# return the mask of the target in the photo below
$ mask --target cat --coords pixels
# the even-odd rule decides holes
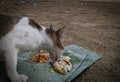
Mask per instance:
[[[63,27],[59,29],[56,31],[54,30],[52,25],[48,28],[38,24],[36,21],[27,17],[13,17],[6,15],[0,15],[0,53],[4,53],[2,54],[0,54],[1,59],[3,59],[4,60],[8,76],[11,81],[12,82],[26,82],[28,78],[26,75],[22,74],[18,74],[17,69],[16,71],[17,65],[17,58],[18,54],[21,50],[30,51],[39,50],[40,48],[45,49],[51,54],[51,58],[54,62],[61,54],[62,56],[64,48],[61,42],[63,32],[65,27]]]

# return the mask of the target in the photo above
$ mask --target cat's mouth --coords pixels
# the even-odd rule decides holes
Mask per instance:
[[[57,61],[60,57],[59,53],[58,55],[57,53],[53,59],[53,61]]]

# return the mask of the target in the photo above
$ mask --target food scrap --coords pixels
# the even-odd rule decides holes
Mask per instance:
[[[71,58],[68,56],[61,56],[58,60],[53,63],[54,70],[63,75],[67,74],[65,73],[71,71],[72,69],[72,65],[70,61]]]
[[[35,62],[39,62],[46,63],[48,60],[50,56],[51,55],[47,52],[43,50],[41,50],[40,53],[35,53],[31,55],[28,59],[29,60]]]

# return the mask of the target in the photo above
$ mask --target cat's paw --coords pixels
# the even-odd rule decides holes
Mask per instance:
[[[12,82],[26,82],[28,78],[26,75],[20,74],[18,78]]]
[[[20,81],[21,82],[26,82],[28,78],[26,75],[21,74],[19,77]]]

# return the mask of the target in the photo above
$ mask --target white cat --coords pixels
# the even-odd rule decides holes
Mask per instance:
[[[1,58],[2,60],[4,56],[5,65],[6,63],[6,68],[8,76],[12,82],[26,82],[28,78],[27,76],[22,74],[18,74],[16,70],[17,64],[17,56],[18,52],[22,50],[31,51],[37,50],[41,48],[48,50],[51,55],[51,58],[54,60],[60,56],[61,55],[62,55],[64,47],[62,46],[61,41],[62,35],[64,28],[64,27],[56,31],[53,30],[52,26],[49,27],[51,28],[46,28],[43,26],[41,26],[33,20],[28,18],[29,17],[16,18],[5,15],[0,15],[0,53],[2,53],[0,57],[3,57]]]

